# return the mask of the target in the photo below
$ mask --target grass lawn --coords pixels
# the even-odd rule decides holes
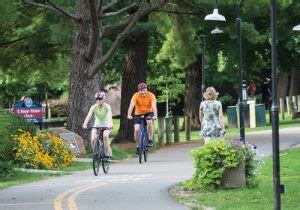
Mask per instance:
[[[7,177],[1,177],[0,188],[0,189],[3,188],[22,184],[29,183],[46,179],[46,178],[58,176],[65,174],[66,173],[54,173],[56,174],[50,173],[37,173],[20,171],[15,170],[14,173]]]
[[[267,157],[264,162],[261,173],[258,177],[258,187],[250,189],[246,188],[240,189],[232,189],[204,192],[188,192],[186,197],[177,198],[186,203],[192,203],[196,210],[197,209],[202,206],[216,207],[216,209],[229,210],[254,210],[252,209],[261,210],[274,209],[273,198],[273,180],[272,157]],[[300,205],[300,175],[299,171],[300,167],[300,148],[294,148],[286,151],[281,154],[281,183],[286,185],[286,193],[281,195],[282,209],[291,210],[299,209]]]

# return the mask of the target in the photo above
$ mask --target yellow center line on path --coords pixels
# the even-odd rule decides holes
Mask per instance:
[[[82,185],[81,186],[74,188],[73,188],[62,193],[57,196],[54,201],[54,206],[55,210],[63,210],[62,206],[62,202],[65,196],[72,192],[82,188],[86,186],[86,185]],[[87,185],[88,187],[90,184]]]
[[[98,187],[102,185],[104,185],[104,183],[100,183],[98,184],[94,184],[91,186],[87,186],[84,188],[78,190],[74,192],[69,196],[68,201],[68,206],[69,210],[78,210],[77,206],[75,201],[77,196],[81,193],[88,190]]]
[[[94,188],[104,184],[105,183],[97,184],[93,183],[89,183],[89,184],[79,186],[68,190],[60,194],[55,198],[54,202],[54,206],[55,210],[63,210],[64,208],[62,206],[63,199],[69,194],[75,192],[74,195],[75,193],[77,197],[78,195],[78,194],[82,192],[91,188]],[[72,206],[75,206],[77,210],[75,199],[76,198],[75,196],[74,201],[72,200],[71,199]],[[70,197],[74,197],[73,194]],[[70,198],[69,197],[68,202],[69,202]],[[69,203],[68,204],[68,206],[70,206]],[[79,193],[76,192],[77,190]]]

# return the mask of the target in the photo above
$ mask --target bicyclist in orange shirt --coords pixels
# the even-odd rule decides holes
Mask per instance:
[[[134,116],[139,116],[143,115],[147,117],[147,116],[151,116],[154,121],[157,117],[157,111],[156,98],[154,94],[147,90],[147,86],[145,83],[141,83],[137,86],[138,92],[133,95],[130,105],[128,109],[128,119],[132,119],[132,112],[135,107],[135,111]],[[153,146],[153,121],[151,120],[147,120],[147,130],[149,139],[148,142],[148,146]],[[137,153],[138,151],[138,141],[141,121],[139,119],[135,119],[134,124],[134,136],[137,147]]]

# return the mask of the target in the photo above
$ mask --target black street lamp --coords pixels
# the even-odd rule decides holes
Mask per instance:
[[[271,36],[272,40],[271,42],[272,48],[271,46],[272,60],[272,104],[271,108],[272,124],[272,136],[273,164],[273,178],[274,200],[274,209],[276,210],[280,210],[281,208],[281,202],[280,193],[284,193],[284,186],[280,184],[280,169],[279,146],[279,113],[278,108],[277,89],[276,64],[276,8],[276,0],[271,0]]]
[[[245,94],[242,93],[245,92],[245,88],[243,86],[243,81],[242,54],[242,48],[241,33],[241,29],[240,25],[241,21],[240,14],[240,10],[242,6],[243,0],[240,0],[237,7],[237,36],[238,46],[239,66],[239,114],[240,136],[240,140],[244,142],[245,142],[245,136],[244,117],[244,109],[246,102]]]

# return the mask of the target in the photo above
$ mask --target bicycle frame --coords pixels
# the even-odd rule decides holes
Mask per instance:
[[[148,139],[147,124],[146,120],[150,120],[153,118],[149,117],[146,117],[142,115],[143,116],[135,117],[133,118],[136,119],[140,119],[141,121],[139,135],[139,143],[138,141],[139,147],[139,162],[141,165],[142,161],[142,157],[144,154],[144,161],[147,162],[147,155],[148,147],[147,143]]]
[[[109,162],[111,161],[106,160],[105,157],[104,148],[103,133],[105,130],[109,130],[109,128],[105,127],[93,127],[89,129],[95,128],[97,129],[96,138],[93,147],[93,165],[94,175],[97,176],[99,171],[100,162],[101,162],[104,173],[108,173],[109,167]]]
[[[141,135],[140,133],[141,137],[140,139],[139,137],[139,144],[140,148],[144,149],[143,150],[143,151],[147,151],[148,150],[147,146],[148,134],[147,130],[146,119],[142,120],[142,121],[140,129]]]

